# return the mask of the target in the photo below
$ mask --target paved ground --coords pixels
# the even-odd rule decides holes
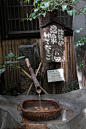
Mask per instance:
[[[74,91],[64,94],[52,94],[54,95],[49,94],[43,95],[40,97],[43,99],[52,99],[56,101],[59,101],[59,103],[73,110],[74,111],[74,115],[69,119],[63,122],[55,123],[57,122],[49,122],[45,124],[47,125],[40,123],[42,124],[38,123],[38,122],[32,125],[30,124],[28,127],[28,129],[86,129],[86,124],[85,126],[86,120],[86,88],[82,88],[84,89]],[[20,113],[17,109],[21,102],[26,99],[38,98],[38,96],[36,95],[20,95],[15,97],[13,96],[0,96],[0,129],[26,129],[26,127],[22,120],[21,114]]]

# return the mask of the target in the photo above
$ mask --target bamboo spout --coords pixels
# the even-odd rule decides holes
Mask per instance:
[[[41,93],[41,89],[39,83],[33,70],[30,63],[28,58],[26,58],[25,61],[29,70],[29,71],[31,75],[31,77],[35,86],[36,90],[37,93]]]

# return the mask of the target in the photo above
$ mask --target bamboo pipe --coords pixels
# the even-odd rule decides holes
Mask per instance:
[[[22,72],[23,72],[32,80],[31,76],[22,68],[21,67]],[[38,71],[37,69],[36,75],[36,77],[40,69],[42,63],[40,63],[39,66]],[[32,87],[32,82],[30,86],[30,87],[27,93],[27,95],[28,95]],[[48,94],[41,86],[40,87],[46,95],[47,94]]]
[[[33,85],[33,82],[32,82],[27,92],[27,96],[28,95]]]
[[[42,63],[40,63],[36,73],[36,78],[41,67]],[[33,85],[33,82],[32,82],[28,90],[27,95],[28,95]],[[31,77],[31,79],[32,79],[32,78]]]
[[[21,69],[23,73],[24,71],[24,75],[25,74],[32,80],[31,76],[22,68]]]
[[[25,61],[29,70],[29,71],[31,75],[31,77],[35,86],[36,90],[37,93],[41,93],[41,89],[38,81],[35,74],[34,73],[34,72],[28,59],[27,57],[25,60]]]

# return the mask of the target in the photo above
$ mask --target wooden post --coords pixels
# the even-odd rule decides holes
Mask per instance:
[[[41,73],[42,87],[50,94],[52,94],[56,92],[57,94],[60,93],[58,94],[62,93],[62,86],[63,82],[52,82],[54,83],[50,82],[48,84],[47,77],[47,69],[52,69],[61,68],[61,63],[55,62],[55,63],[51,61],[49,62],[47,62],[43,60],[44,58],[43,54],[45,53],[43,50],[44,46],[43,48],[43,41],[41,43],[41,56],[42,68]],[[43,25],[50,22],[50,13],[47,13],[46,17],[45,18],[41,17],[39,19],[39,26],[42,27],[42,25]],[[43,34],[43,28],[40,28],[41,39],[43,40],[43,37],[41,36],[43,36],[42,32]],[[48,28],[45,30],[49,31],[49,28]],[[60,25],[59,28],[60,30]],[[53,90],[54,88],[54,92]]]
[[[67,37],[64,38],[65,46],[65,81],[68,82],[68,49],[67,46],[68,48],[67,43]]]

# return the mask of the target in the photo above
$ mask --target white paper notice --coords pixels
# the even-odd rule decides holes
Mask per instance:
[[[48,82],[52,82],[61,81],[65,81],[64,76],[64,68],[60,68],[60,69],[51,70],[47,70],[47,74]]]

